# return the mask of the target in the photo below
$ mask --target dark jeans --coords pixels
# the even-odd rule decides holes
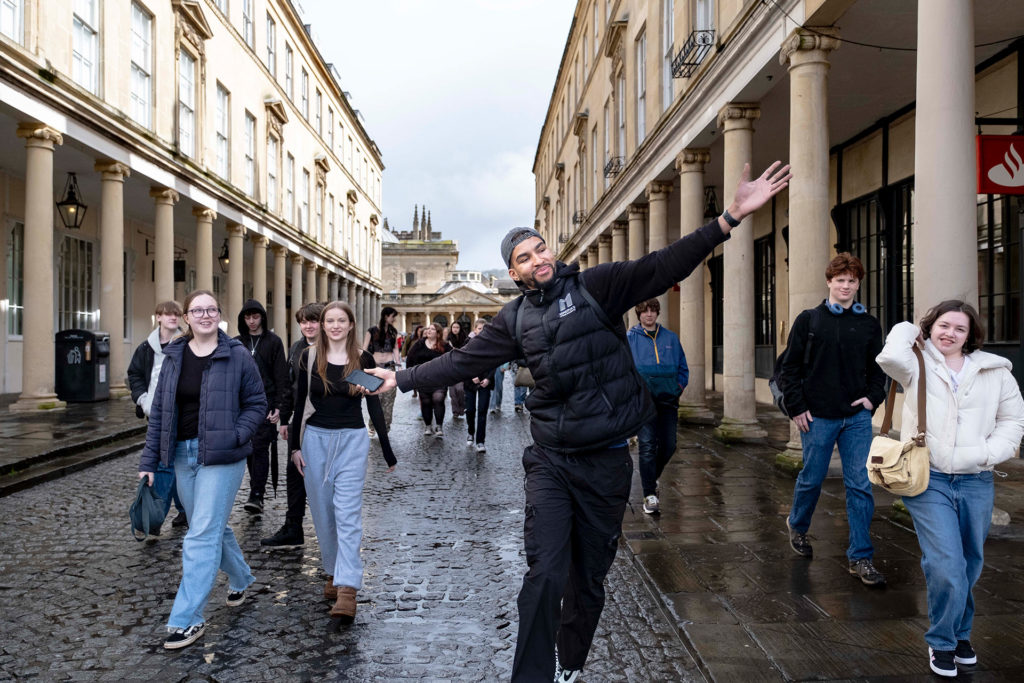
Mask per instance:
[[[420,389],[419,396],[421,413],[424,423],[429,427],[434,419],[437,425],[441,426],[443,422],[445,413],[445,400],[447,392],[445,387],[433,389]]]
[[[485,443],[487,415],[492,390],[490,386],[483,388],[471,381],[464,382],[465,392],[466,419],[469,438],[475,437],[475,442],[480,444]]]
[[[286,474],[287,496],[287,508],[285,522],[288,526],[301,530],[306,504],[306,492],[304,478],[299,472],[289,455],[287,459]]]
[[[549,681],[554,677],[556,639],[560,664],[567,669],[582,669],[605,602],[604,579],[615,557],[631,481],[633,466],[626,445],[568,456],[551,453],[534,444],[524,450],[525,498],[524,544],[529,567],[518,598],[519,628],[511,680],[520,682]]]
[[[638,433],[638,466],[644,496],[656,495],[656,485],[665,467],[675,452],[677,439],[678,413],[678,406],[673,403],[656,402],[656,416],[641,427]]]
[[[263,500],[269,471],[269,455],[271,443],[275,441],[278,435],[276,425],[268,421],[264,421],[257,429],[252,438],[252,452],[247,458],[247,464],[250,480],[250,496]]]

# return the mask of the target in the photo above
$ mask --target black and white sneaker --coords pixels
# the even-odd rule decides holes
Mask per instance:
[[[939,676],[948,677],[957,677],[957,672],[954,651],[936,651],[929,647],[929,664],[932,671]]]
[[[467,446],[473,446],[475,442],[473,436],[469,436],[467,439]]]
[[[575,683],[580,675],[581,670],[560,669],[556,674],[555,683]]]
[[[884,586],[886,582],[884,575],[875,568],[870,558],[861,558],[849,564],[849,573],[858,578],[867,586]]]
[[[244,589],[240,591],[229,591],[226,601],[227,606],[233,607],[241,605],[245,599],[245,592]]]
[[[789,542],[794,552],[801,556],[809,559],[813,557],[813,548],[805,533],[794,531],[790,525],[788,515],[786,520]]]
[[[968,640],[958,640],[956,648],[954,652],[954,660],[956,664],[969,665],[973,665],[977,663],[977,657],[975,652]]]
[[[243,507],[245,511],[252,515],[260,515],[263,511],[263,503],[262,498],[251,494],[247,501]]]
[[[195,642],[204,633],[206,626],[205,622],[185,628],[175,628],[170,630],[170,634],[164,643],[164,649],[178,649],[186,647]]]

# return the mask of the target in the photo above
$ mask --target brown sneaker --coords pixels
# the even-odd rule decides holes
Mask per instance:
[[[342,624],[351,624],[354,620],[356,612],[356,589],[348,586],[342,586],[337,588],[337,598],[335,603],[330,610],[330,617],[339,617]]]
[[[333,583],[333,576],[328,576],[324,588],[323,594],[325,599],[333,601],[337,599],[338,595],[338,588]]]

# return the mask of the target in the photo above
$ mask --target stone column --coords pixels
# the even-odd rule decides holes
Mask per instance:
[[[356,286],[354,282],[348,281],[345,286],[345,292],[344,298],[353,310],[356,308]]]
[[[603,264],[612,262],[612,237],[609,235],[603,234],[598,237],[598,262]]]
[[[583,248],[578,257],[578,261],[581,272],[582,271],[589,267],[589,253],[588,249]]]
[[[597,265],[600,263],[599,256],[599,246],[597,240],[596,240],[590,244],[588,248],[588,260],[587,258],[588,267],[592,267]]]
[[[727,275],[724,279],[724,415],[721,423],[715,431],[716,436],[724,441],[732,441],[765,437],[767,433],[757,424],[754,385],[754,277],[752,220],[748,216],[740,226],[733,230],[731,239],[724,245],[724,271]],[[744,164],[752,161],[753,121],[760,117],[760,110],[756,104],[729,103],[718,114],[718,126],[723,129],[724,204],[728,206],[732,201]]]
[[[974,3],[961,0],[935,0],[928,3],[928,11],[918,11],[917,42],[917,73],[915,129],[915,189],[913,239],[915,264],[913,289],[915,321],[931,306],[945,299],[963,299],[978,306],[978,275],[976,233],[977,217],[975,129],[975,56]]]
[[[627,223],[621,221],[617,221],[612,225],[611,244],[611,260],[615,262],[627,260]]]
[[[644,255],[646,239],[645,232],[645,223],[648,210],[646,206],[630,205],[628,213],[628,260],[635,260]],[[626,313],[628,327],[640,322],[633,310]]]
[[[22,361],[22,391],[17,401],[10,406],[10,411],[21,412],[65,408],[65,403],[57,398],[55,393],[54,294],[54,195],[53,158],[54,146],[64,143],[61,134],[54,129],[39,123],[23,123],[17,127],[17,136],[25,139],[26,151],[24,229],[24,290]]]
[[[174,205],[179,199],[178,193],[172,189],[161,187],[152,187],[149,194],[155,201],[155,249],[154,264],[155,298],[154,304],[174,299],[173,265],[174,255]]]
[[[307,261],[305,265],[305,281],[304,288],[305,296],[308,301],[313,301],[322,302],[322,299],[318,296],[317,287],[317,267],[315,263],[311,261]]]
[[[290,339],[288,322],[289,314],[287,306],[287,262],[287,248],[276,244],[273,248],[274,256],[274,287],[273,326],[276,333],[288,344]]]
[[[241,310],[243,303],[244,238],[245,230],[244,226],[230,222],[227,226],[229,251],[229,264],[226,313],[222,319],[227,322],[228,334],[233,336],[238,334],[237,325],[237,317]]]
[[[685,423],[709,424],[714,422],[714,416],[706,404],[705,293],[705,277],[704,266],[702,265],[680,283],[680,337],[689,368],[689,382],[680,399],[679,420]],[[709,149],[684,149],[676,158],[676,168],[680,178],[680,230],[685,235],[697,230],[704,222],[704,165],[710,160]]]
[[[124,209],[124,179],[130,175],[130,169],[125,165],[111,160],[98,160],[93,169],[101,174],[100,275],[100,328],[110,334],[109,379],[110,398],[119,398],[131,393],[125,385],[127,364],[124,342],[125,331],[124,326]]]
[[[317,290],[318,294],[318,300],[330,302],[331,300],[328,290],[329,274],[326,267],[321,267],[318,271],[318,286]]]
[[[251,239],[253,246],[253,263],[252,268],[253,298],[260,302],[266,309],[267,305],[267,248],[269,244],[269,240],[263,235],[254,234]]]
[[[331,273],[329,277],[328,293],[330,301],[337,301],[339,297],[338,293],[339,289],[339,278],[337,274]]]
[[[200,206],[195,206],[192,212],[196,219],[196,289],[213,291],[213,266],[214,262],[213,251],[212,222],[217,216],[216,211]]]
[[[654,181],[648,184],[646,191],[646,195],[649,202],[649,230],[648,253],[668,246],[668,200],[672,187],[672,183]],[[660,319],[664,325],[668,326],[668,296],[667,291],[657,296],[661,312]]]
[[[398,326],[399,332],[404,333],[409,332],[407,325],[407,321],[406,312],[400,310],[398,320],[399,325]]]
[[[790,163],[800,170],[789,183],[789,209],[788,272],[789,292],[787,333],[799,313],[820,303],[824,288],[824,272],[830,257],[830,155],[828,129],[827,77],[829,69],[829,52],[839,47],[838,29],[826,27],[817,27],[810,31],[796,28],[783,43],[780,54],[780,63],[787,64],[790,76]],[[787,444],[787,454],[802,459],[802,445],[799,429],[790,421],[790,438]],[[777,339],[777,348],[781,350],[787,343],[788,339]]]
[[[291,340],[297,340],[301,338],[301,331],[298,324],[294,319],[294,315],[306,302],[303,296],[303,266],[304,260],[301,255],[296,254],[291,256],[292,269],[291,286],[291,299],[290,324],[292,331]]]

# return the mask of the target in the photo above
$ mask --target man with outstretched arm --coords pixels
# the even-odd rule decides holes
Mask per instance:
[[[367,370],[386,381],[376,394],[398,386],[404,393],[417,387],[444,386],[480,374],[510,360],[524,357],[537,385],[528,400],[534,444],[524,450],[523,463],[526,472],[524,542],[529,567],[518,598],[519,626],[512,681],[575,681],[585,662],[605,601],[603,581],[614,558],[633,469],[626,441],[655,415],[650,395],[634,367],[621,318],[637,302],[653,298],[690,274],[742,219],[788,185],[789,167],[776,162],[753,182],[746,166],[732,203],[720,217],[669,246],[634,261],[601,264],[580,272],[577,264],[561,264],[536,230],[514,227],[501,242],[502,256],[523,294],[503,307],[489,326],[462,347],[422,365],[396,373],[380,369]]]

